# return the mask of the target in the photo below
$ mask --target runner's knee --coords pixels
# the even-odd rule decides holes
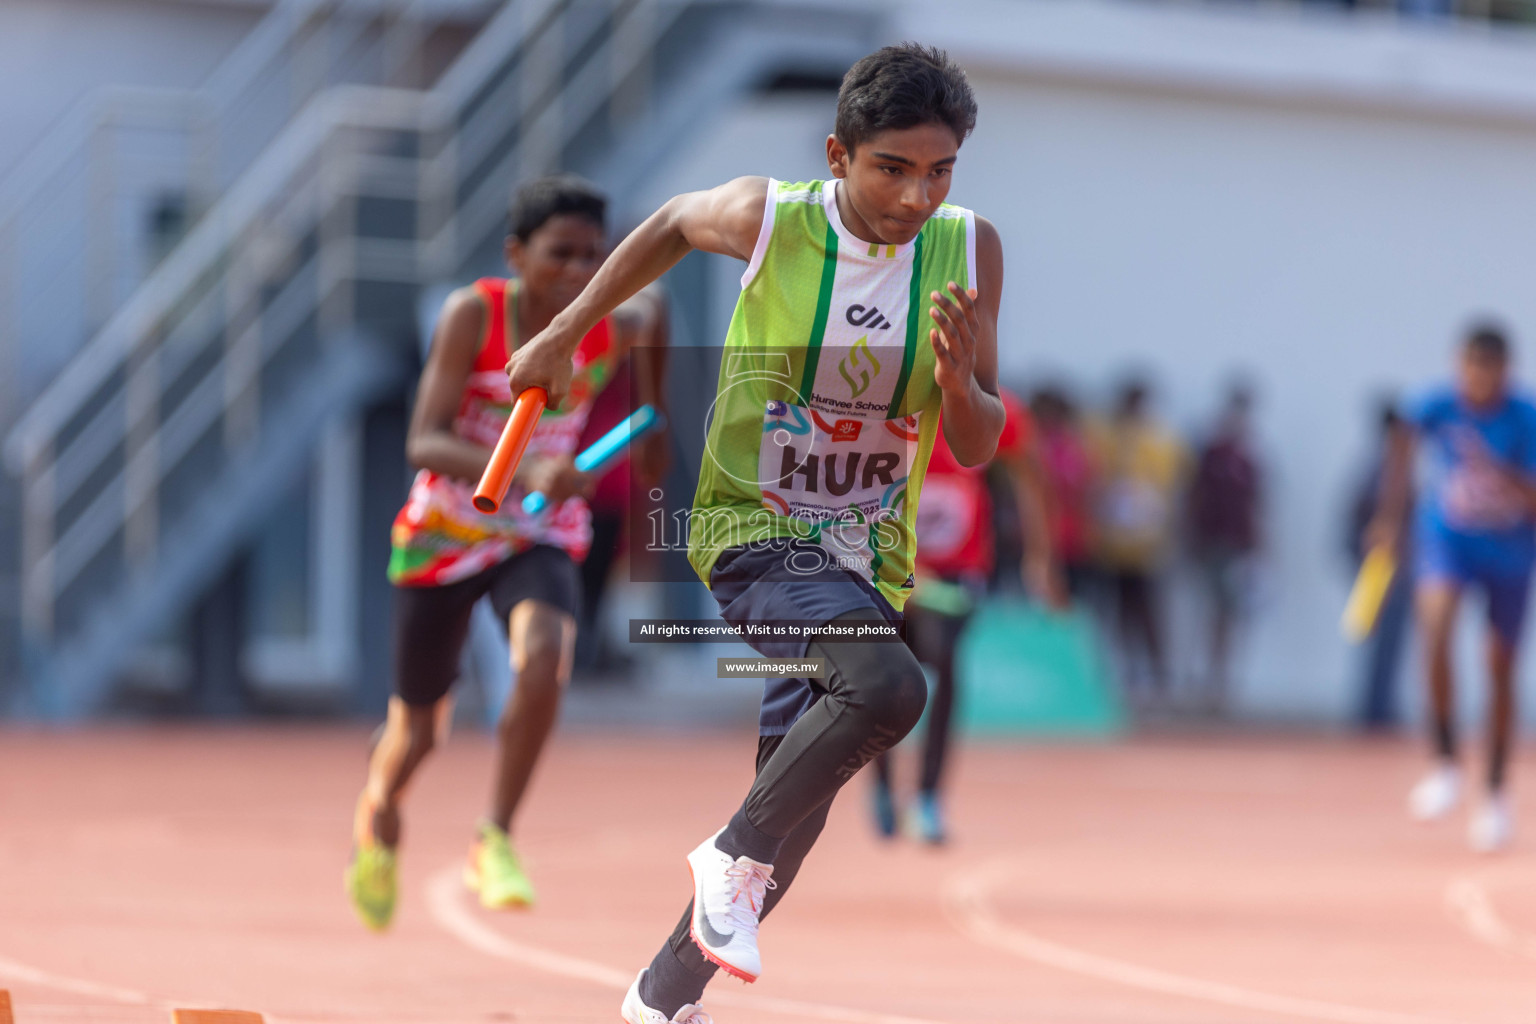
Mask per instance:
[[[920,664],[904,646],[877,645],[882,648],[882,670],[876,674],[878,689],[872,696],[872,716],[883,726],[903,736],[915,728],[926,706],[928,692],[926,680]]]
[[[519,684],[526,680],[532,685],[546,687],[553,692],[562,680],[562,653],[559,642],[556,640],[548,643],[540,642],[532,643],[523,651],[515,667]]]
[[[569,647],[574,639],[575,621],[569,614],[539,601],[528,601],[520,604],[513,610],[509,624],[513,650],[513,667],[520,685],[526,680],[531,685],[549,689],[552,696],[569,674]]]
[[[839,691],[849,708],[867,720],[872,729],[902,737],[914,728],[922,715],[927,699],[927,683],[920,664],[903,643],[828,643],[817,646],[839,678]]]

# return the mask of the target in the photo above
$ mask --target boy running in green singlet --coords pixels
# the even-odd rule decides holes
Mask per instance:
[[[690,561],[717,600],[725,620],[740,628],[779,620],[870,633],[897,623],[913,582],[914,522],[926,466],[940,425],[958,462],[975,466],[993,457],[1005,414],[996,392],[996,321],[1003,284],[1001,243],[994,227],[965,209],[945,204],[959,147],[975,125],[976,103],[963,71],[940,51],[908,44],[881,49],[850,68],[840,89],[835,130],[826,143],[831,180],[793,183],[750,177],[672,199],[624,241],[577,299],[507,364],[512,392],[542,385],[556,401],[565,393],[578,340],[608,312],[695,249],[736,257],[747,265],[728,335],[690,527]],[[821,677],[771,680],[764,698],[755,782],[730,821],[689,855],[694,900],[673,934],[627,993],[621,1012],[628,1024],[706,1024],[699,997],[717,967],[750,982],[760,974],[757,922],[786,891],[824,824],[833,797],[859,769],[910,731],[922,713],[927,690],[920,664],[902,643],[816,637],[766,640],[757,634],[748,641],[767,658],[820,659]]]

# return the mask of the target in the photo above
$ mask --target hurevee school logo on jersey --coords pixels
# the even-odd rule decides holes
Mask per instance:
[[[891,324],[877,308],[873,306],[867,308],[861,304],[854,304],[849,306],[845,313],[845,318],[850,325],[857,327],[863,327],[867,326],[871,329],[889,329]]]
[[[851,396],[856,398],[868,389],[875,376],[879,374],[881,368],[879,362],[870,350],[867,334],[859,338],[850,349],[848,353],[838,364],[839,373],[848,384],[851,390]],[[856,373],[859,380],[854,380]]]

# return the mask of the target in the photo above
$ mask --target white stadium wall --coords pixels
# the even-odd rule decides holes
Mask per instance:
[[[1064,376],[1097,404],[1120,371],[1137,366],[1153,373],[1166,419],[1187,433],[1210,418],[1223,384],[1237,371],[1259,384],[1258,422],[1269,471],[1268,551],[1261,607],[1240,658],[1239,710],[1273,719],[1343,720],[1355,699],[1356,668],[1337,626],[1347,582],[1341,547],[1345,494],[1366,453],[1374,398],[1388,389],[1411,389],[1447,375],[1455,333],[1473,314],[1495,313],[1514,330],[1524,380],[1536,384],[1536,46],[1536,38],[1334,15],[1091,3],[970,3],[951,3],[937,26],[910,4],[891,34],[944,44],[969,67],[982,109],[977,132],[964,148],[952,198],[994,220],[1004,237],[1008,279],[1001,326],[1005,377],[1025,380]],[[823,96],[762,97],[708,127],[648,184],[647,203],[744,173],[824,176],[821,141],[831,122],[832,100]],[[1196,669],[1188,580],[1175,609],[1183,669]],[[712,317],[723,337],[738,271],[721,265]]]

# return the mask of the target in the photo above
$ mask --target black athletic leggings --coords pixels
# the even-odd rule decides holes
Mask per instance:
[[[826,659],[828,671],[821,696],[784,736],[764,736],[759,739],[756,777],[743,808],[752,824],[769,835],[785,837],[773,864],[776,887],[767,892],[761,917],[765,917],[784,896],[824,826],[835,792],[867,763],[901,739],[918,723],[926,700],[926,684],[920,664],[904,644],[887,642],[812,642],[806,656]],[[697,1001],[717,967],[705,959],[690,937],[691,901],[671,936],[652,962],[642,993],[648,1005],[672,1016],[681,1005]],[[873,609],[861,609],[837,617],[834,621],[886,621]]]
[[[801,822],[833,797],[863,766],[901,740],[920,720],[927,698],[927,683],[920,664],[905,644],[894,642],[812,642],[806,656],[825,659],[828,678],[813,684],[826,689],[785,735],[783,742],[759,762],[758,774],[743,806],[747,820],[761,832],[773,837],[788,837]],[[838,623],[869,621],[885,627],[886,621],[873,607],[850,611],[831,620]]]

